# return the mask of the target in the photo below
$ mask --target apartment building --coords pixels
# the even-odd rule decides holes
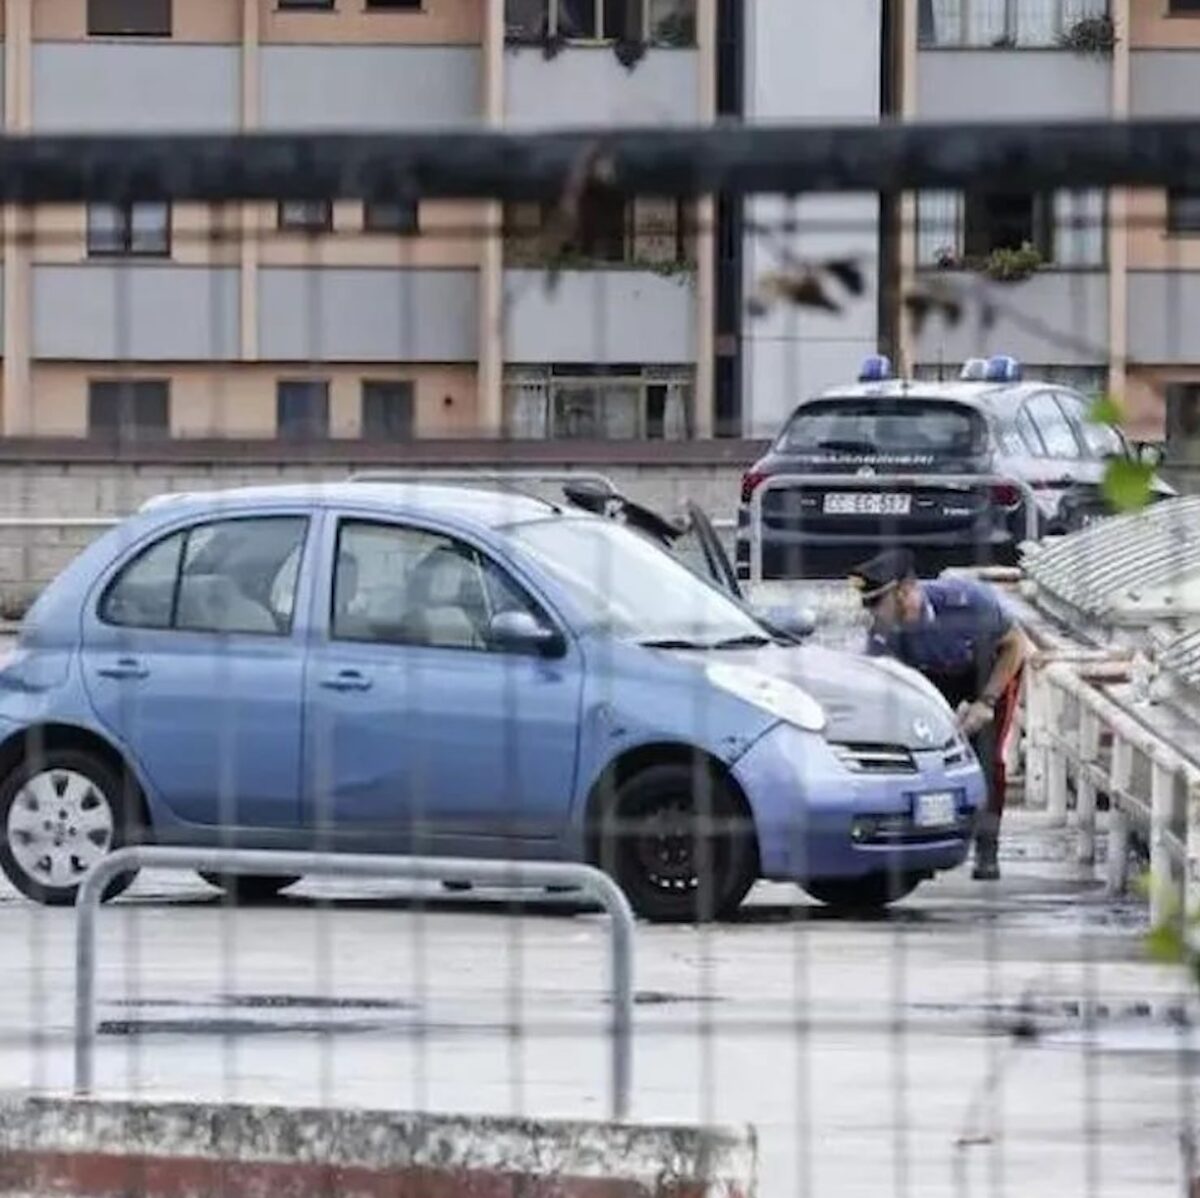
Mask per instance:
[[[934,318],[917,331],[909,325],[904,349],[918,372],[934,375],[979,352],[1013,352],[1035,373],[1095,390],[1107,387],[1125,399],[1130,430],[1138,437],[1158,440],[1168,428],[1200,430],[1200,271],[1200,193],[1114,189],[1041,195],[925,193],[916,198],[903,242],[902,270],[906,287],[944,278],[972,298],[956,328]],[[903,31],[902,111],[910,118],[947,120],[1195,117],[1200,109],[1200,3],[1195,0],[919,0],[906,8]],[[1001,286],[988,276],[1015,275]]]
[[[48,207],[7,215],[3,277],[3,431],[4,435],[395,440],[503,433],[533,437],[677,437],[708,434],[712,426],[714,243],[684,206],[650,200],[627,205],[602,195],[590,200],[567,238],[553,233],[551,212],[500,209],[487,203],[297,203],[282,195],[275,204]],[[716,0],[3,0],[4,127],[10,132],[385,130],[479,125],[521,128],[705,122],[715,116]]]

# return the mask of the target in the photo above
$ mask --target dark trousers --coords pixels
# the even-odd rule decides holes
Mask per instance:
[[[1015,714],[1019,698],[1020,676],[1018,675],[1007,687],[996,706],[993,720],[971,740],[986,778],[988,789],[987,802],[979,823],[980,837],[994,837],[998,835],[1005,804],[1007,782],[1005,760],[1005,747]]]

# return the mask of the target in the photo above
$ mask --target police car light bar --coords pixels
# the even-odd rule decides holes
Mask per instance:
[[[986,364],[985,379],[990,382],[1021,382],[1022,374],[1021,365],[1014,357],[1003,355],[997,355],[988,359]]]
[[[983,358],[971,358],[964,362],[960,375],[962,381],[982,382],[987,379],[988,361]]]
[[[893,377],[892,364],[890,359],[885,355],[872,355],[864,360],[858,378],[858,382],[880,382]]]

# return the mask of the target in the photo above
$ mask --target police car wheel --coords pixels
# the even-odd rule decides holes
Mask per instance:
[[[802,886],[810,896],[825,906],[852,913],[867,913],[880,910],[912,893],[923,879],[918,875],[878,873],[859,878],[811,879]]]

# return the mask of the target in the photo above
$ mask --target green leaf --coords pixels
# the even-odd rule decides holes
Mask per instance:
[[[1105,425],[1120,425],[1124,419],[1124,412],[1120,400],[1115,396],[1106,394],[1097,398],[1089,412],[1089,420],[1093,423]]]
[[[1152,466],[1146,463],[1125,459],[1115,459],[1108,464],[1103,482],[1104,495],[1110,506],[1118,512],[1127,512],[1142,509],[1148,504],[1154,472]]]
[[[1172,923],[1164,923],[1153,929],[1146,937],[1146,949],[1151,959],[1162,963],[1175,964],[1183,962],[1187,955],[1187,949],[1179,927]]]

